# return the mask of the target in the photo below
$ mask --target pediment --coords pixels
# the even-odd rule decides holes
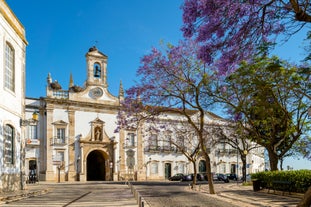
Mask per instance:
[[[58,120],[52,123],[54,125],[67,125],[68,123],[62,120]]]

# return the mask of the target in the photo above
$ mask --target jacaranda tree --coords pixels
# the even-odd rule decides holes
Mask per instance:
[[[230,0],[185,0],[182,7],[183,11],[183,19],[184,25],[182,29],[185,37],[194,39],[201,46],[197,54],[199,58],[210,64],[215,64],[221,74],[226,74],[234,70],[239,63],[244,60],[248,60],[255,54],[258,47],[263,47],[275,43],[276,36],[280,34],[286,35],[290,35],[311,22],[311,8],[310,1],[306,0],[248,0],[244,1]]]
[[[205,133],[204,129],[206,122],[206,111],[212,103],[212,99],[208,99],[209,95],[209,83],[213,74],[205,66],[202,61],[198,60],[196,56],[196,45],[190,41],[183,41],[177,46],[169,45],[161,50],[153,48],[150,54],[144,56],[141,60],[142,65],[137,72],[137,76],[141,78],[138,83],[127,91],[127,96],[124,103],[125,113],[121,116],[131,115],[131,113],[125,112],[129,109],[136,114],[137,109],[142,116],[151,115],[156,116],[170,112],[177,113],[186,120],[192,129],[205,159],[209,183],[209,189],[211,194],[215,193],[212,181],[210,158],[207,150]]]

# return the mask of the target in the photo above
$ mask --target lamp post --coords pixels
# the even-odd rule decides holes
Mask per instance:
[[[23,133],[24,137],[20,138],[20,186],[21,190],[24,190],[24,175],[25,171],[24,167],[25,157],[25,145],[24,141],[25,137],[25,133]],[[33,112],[32,117],[31,119],[20,119],[20,127],[31,125],[37,125],[38,119],[38,112],[34,111],[36,112]]]
[[[246,182],[246,171],[247,157],[248,152],[249,151],[245,150],[243,152],[244,157],[242,160],[243,161],[243,159],[245,159],[245,161],[243,163],[243,168],[242,171],[243,169],[242,175],[243,173],[243,181]]]
[[[76,168],[77,172],[77,181],[80,181],[80,159],[81,159],[79,155],[77,158],[77,165],[76,166],[77,170]]]

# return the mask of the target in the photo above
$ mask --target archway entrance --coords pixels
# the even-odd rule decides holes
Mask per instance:
[[[87,181],[104,181],[106,176],[105,165],[105,159],[101,151],[95,150],[90,153],[87,158]]]

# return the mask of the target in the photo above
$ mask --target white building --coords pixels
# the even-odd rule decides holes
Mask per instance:
[[[54,181],[71,181],[78,180],[82,181],[97,180],[164,180],[176,173],[193,173],[193,168],[188,160],[176,147],[165,141],[166,139],[181,140],[181,132],[172,127],[168,130],[147,131],[148,124],[143,124],[137,129],[122,129],[116,133],[117,124],[117,117],[124,94],[121,83],[117,97],[109,93],[107,78],[107,63],[108,57],[92,46],[86,54],[86,81],[84,86],[74,85],[72,76],[68,77],[69,88],[65,91],[57,81],[53,81],[52,77],[49,73],[47,80],[46,97],[35,99],[28,98],[26,107],[29,118],[34,111],[39,111],[39,122],[36,129],[27,130],[31,132],[27,138],[26,166],[30,169],[35,168],[41,180]],[[220,148],[211,147],[210,152],[212,163],[212,171],[216,173],[235,173],[242,163],[235,152],[227,146],[221,146],[224,153],[218,153]],[[248,173],[262,171],[264,160],[261,152],[251,152],[247,155]],[[180,117],[173,113],[167,115],[165,119],[174,126]],[[211,113],[208,113],[207,119],[207,125],[223,119]],[[199,172],[205,172],[204,158],[199,157],[196,166]]]
[[[23,189],[24,185],[23,174],[23,147],[24,143],[23,136],[23,127],[21,127],[21,120],[24,119],[25,99],[25,53],[27,42],[25,36],[25,31],[23,25],[22,25],[4,0],[0,0],[0,82],[0,191],[12,191],[18,189]]]

